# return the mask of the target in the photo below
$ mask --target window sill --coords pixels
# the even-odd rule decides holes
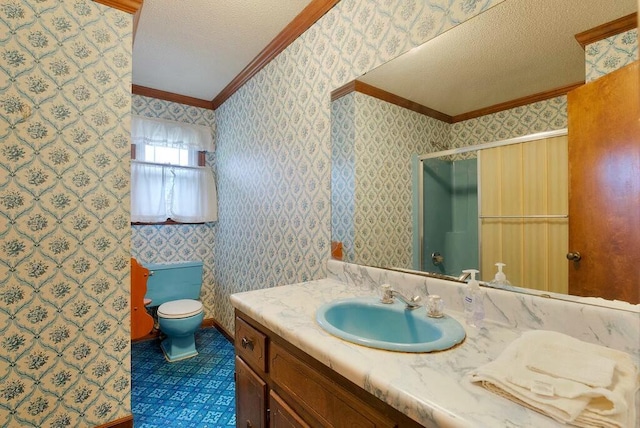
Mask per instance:
[[[167,219],[166,221],[162,222],[131,222],[132,227],[133,226],[144,225],[191,225],[196,224],[201,225],[206,223],[204,222],[191,223],[181,222],[177,222],[171,219]]]

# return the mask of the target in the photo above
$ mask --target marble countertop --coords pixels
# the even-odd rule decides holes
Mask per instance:
[[[564,426],[545,416],[497,396],[470,382],[467,375],[470,371],[495,359],[509,343],[523,332],[488,320],[480,331],[466,325],[460,312],[445,309],[445,313],[458,320],[465,328],[467,336],[463,343],[452,349],[443,352],[414,354],[371,349],[344,341],[327,333],[315,321],[315,310],[323,304],[339,298],[374,295],[370,290],[357,288],[333,279],[323,279],[303,283],[235,294],[231,296],[232,305],[297,347],[367,391],[426,427],[545,427]]]

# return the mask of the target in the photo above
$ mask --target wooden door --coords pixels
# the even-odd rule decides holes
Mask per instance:
[[[631,64],[572,91],[568,95],[568,123],[569,137],[568,144],[570,181],[569,202],[569,252],[579,252],[582,258],[578,261],[569,261],[569,294],[584,296],[595,296],[626,301],[636,304],[640,302],[640,104],[639,66],[637,61]]]

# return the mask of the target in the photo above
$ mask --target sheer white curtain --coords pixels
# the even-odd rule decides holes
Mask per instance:
[[[171,147],[196,150],[201,151],[214,151],[213,139],[211,135],[211,131],[207,126],[189,124],[185,123],[133,115],[131,118],[131,135],[133,144],[145,144],[166,147]]]
[[[213,175],[211,169],[207,168],[187,168],[173,167],[169,169],[173,176],[173,186],[171,191],[170,212],[170,216],[174,221],[189,223],[217,221],[217,194]]]
[[[164,222],[168,217],[166,207],[166,191],[167,187],[165,171],[165,167],[160,165],[132,162],[131,165],[131,222]]]
[[[213,222],[217,220],[217,193],[213,173],[209,167],[185,167],[153,164],[141,162],[131,162],[131,222],[163,222],[170,218],[176,222],[187,223]]]
[[[182,166],[132,161],[131,166],[131,221],[148,223],[163,222],[169,218],[177,222],[190,223],[210,222],[217,221],[217,193],[212,170],[208,167]],[[213,150],[211,131],[206,127],[156,119],[142,118],[135,115],[132,119],[132,141],[138,144],[152,144],[158,146],[185,148],[190,150],[207,151]]]

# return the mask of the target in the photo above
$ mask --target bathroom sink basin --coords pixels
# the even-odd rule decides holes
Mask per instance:
[[[440,318],[429,318],[424,307],[408,311],[404,303],[397,301],[391,304],[384,304],[374,297],[359,297],[333,301],[322,306],[316,311],[316,319],[320,326],[328,332],[347,341],[369,347],[393,351],[410,352],[428,352],[446,350],[463,341],[466,335],[463,327],[454,319],[446,315]]]

